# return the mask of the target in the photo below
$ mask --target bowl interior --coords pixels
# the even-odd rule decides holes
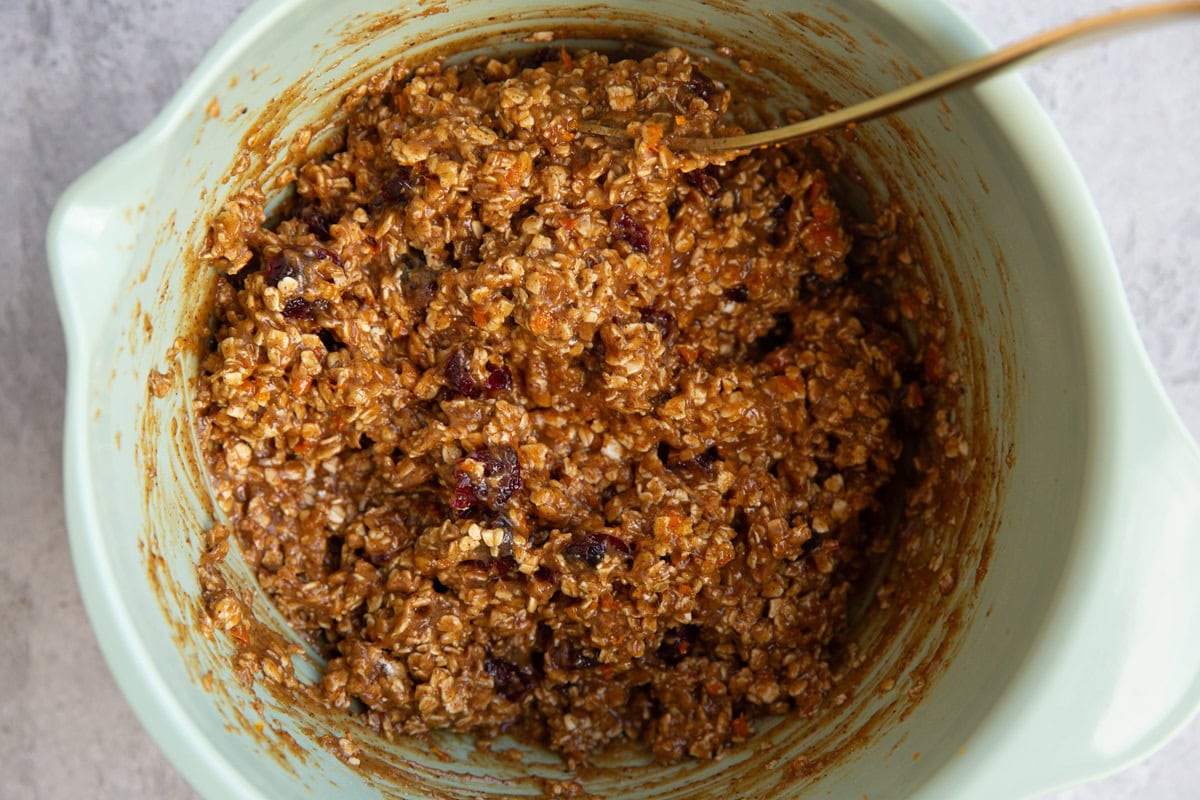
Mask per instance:
[[[139,713],[192,783],[211,796],[323,796],[466,797],[540,795],[546,780],[568,776],[552,755],[511,742],[484,753],[453,734],[384,744],[353,721],[297,701],[261,680],[248,686],[237,677],[230,641],[203,628],[196,567],[213,514],[204,475],[197,465],[190,406],[197,366],[192,340],[214,278],[193,263],[212,213],[235,187],[270,176],[297,130],[325,118],[347,86],[398,57],[416,59],[433,50],[520,47],[531,32],[548,29],[573,38],[678,44],[727,64],[716,48],[727,46],[759,63],[758,79],[777,107],[807,107],[797,76],[823,95],[847,104],[975,52],[981,43],[944,8],[898,11],[889,0],[853,0],[794,11],[792,3],[619,2],[585,7],[475,0],[400,12],[384,1],[343,4],[300,0],[251,9],[151,133],[140,167],[154,187],[113,316],[88,346],[88,424],[80,430],[84,480],[73,488],[95,510],[90,539],[111,621],[100,637],[132,654],[140,674],[119,676]],[[860,129],[861,167],[877,194],[894,196],[916,221],[926,252],[925,273],[944,297],[956,331],[948,355],[967,380],[958,412],[969,429],[978,478],[913,543],[936,573],[952,569],[953,589],[929,592],[900,620],[881,612],[860,634],[868,660],[846,702],[812,719],[774,719],[753,741],[716,762],[658,766],[631,747],[605,755],[582,783],[602,797],[793,797],[807,791],[837,797],[903,796],[916,790],[963,745],[1000,700],[1035,638],[1073,544],[1082,481],[1087,408],[1079,317],[1060,239],[1041,211],[1051,202],[1031,179],[1027,147],[1004,136],[998,114],[1040,114],[1033,107],[1000,107],[983,93],[962,93]],[[241,137],[263,108],[257,150],[244,162]],[[336,742],[348,733],[360,748],[359,764],[348,763]],[[253,580],[233,556],[229,578],[252,594]],[[253,598],[256,615],[287,630],[262,597]],[[298,674],[311,680],[317,666],[303,654],[296,659]],[[496,752],[519,747],[522,760]]]

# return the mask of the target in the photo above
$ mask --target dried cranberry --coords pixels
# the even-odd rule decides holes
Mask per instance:
[[[322,328],[318,334],[323,346],[328,353],[336,352],[345,349],[346,345],[331,330]]]
[[[631,550],[629,544],[622,539],[608,534],[597,534],[603,538],[609,548],[627,556],[631,554]]]
[[[574,670],[591,668],[598,665],[598,658],[595,649],[572,642],[566,642],[556,648],[552,656],[553,663],[561,669]]]
[[[532,692],[536,684],[536,677],[531,667],[521,667],[510,661],[494,657],[490,657],[485,660],[484,668],[487,674],[493,679],[495,690],[503,697],[512,702],[521,702]]]
[[[601,533],[590,533],[568,544],[563,550],[565,556],[583,561],[593,568],[599,566],[610,549],[626,555],[630,553],[629,545],[623,540],[609,534]]]
[[[713,465],[720,459],[716,447],[712,446],[692,459],[684,460],[672,459],[671,454],[671,448],[664,442],[659,442],[657,454],[660,461],[665,467],[673,471],[696,468],[710,478],[714,474]]]
[[[497,510],[506,503],[512,495],[524,488],[518,456],[514,448],[507,446],[503,446],[475,452],[471,457],[484,463],[484,474],[489,486],[488,504],[493,510]]]
[[[340,256],[333,251],[327,248],[319,246],[310,246],[303,249],[302,255],[308,260],[312,261],[327,260],[340,267],[342,263]]]
[[[563,553],[568,557],[584,561],[590,566],[595,567],[601,563],[607,551],[606,545],[602,542],[589,536],[579,541],[572,542],[565,547]]]
[[[779,202],[771,212],[770,216],[778,223],[771,232],[770,237],[770,243],[777,247],[783,245],[787,238],[788,234],[788,228],[786,221],[790,210],[794,203],[793,198],[789,195],[785,195]]]
[[[534,578],[545,583],[552,583],[558,580],[559,575],[557,571],[541,564],[534,572]]]
[[[726,299],[730,300],[736,303],[746,303],[749,299],[749,292],[747,287],[743,284],[739,284],[724,290],[723,295]]]
[[[302,279],[301,265],[321,261],[329,261],[340,267],[342,262],[338,254],[324,247],[315,245],[297,249],[287,249],[272,255],[267,261],[266,265],[262,270],[265,283],[270,286],[277,286],[284,278]]]
[[[691,186],[695,187],[705,194],[710,196],[715,195],[720,189],[717,166],[710,164],[703,168],[683,173],[684,180]]]
[[[360,556],[365,558],[369,563],[378,568],[382,568],[400,553],[399,548],[392,548],[385,551],[370,553],[360,549],[356,551]]]
[[[622,208],[618,213],[613,223],[615,229],[620,238],[627,242],[633,251],[647,255],[650,251],[650,235],[648,229]]]
[[[288,257],[282,252],[277,252],[269,257],[262,271],[264,283],[269,286],[277,286],[283,279],[288,278],[299,279],[299,271],[292,259]]]
[[[489,395],[493,395],[509,391],[512,386],[512,376],[508,366],[501,366],[490,368],[486,379],[483,386],[485,392]]]
[[[700,628],[692,623],[668,630],[664,635],[657,654],[660,659],[667,664],[673,666],[679,663],[693,648],[699,637]]]
[[[444,367],[444,376],[448,387],[464,397],[473,398],[478,397],[480,393],[480,387],[471,373],[468,357],[466,351],[460,348],[453,352]]]
[[[454,490],[451,505],[455,510],[462,511],[468,510],[480,502],[486,492],[485,487],[478,486],[464,470],[456,470],[454,474]]]
[[[776,219],[782,219],[787,216],[794,203],[794,198],[790,195],[785,195],[779,202],[771,212],[771,216]]]
[[[510,500],[513,495],[523,489],[524,485],[517,453],[512,447],[503,446],[476,451],[467,458],[483,464],[483,481],[475,480],[465,469],[457,468],[454,474],[454,487],[451,506],[460,512],[484,505],[493,511],[498,511]]]
[[[658,327],[664,340],[668,338],[674,330],[675,326],[675,317],[669,312],[651,307],[643,307],[638,309],[642,323],[653,324]]]
[[[462,565],[473,567],[483,570],[490,576],[504,578],[518,569],[518,562],[510,555],[495,558],[463,560]]]
[[[305,224],[308,230],[321,241],[327,241],[331,238],[330,221],[316,206],[306,206],[299,214],[300,221]]]
[[[694,458],[692,462],[705,473],[711,475],[713,471],[713,466],[719,459],[719,455],[715,446],[712,446]]]
[[[517,65],[520,70],[535,69],[550,61],[557,60],[558,53],[552,49],[543,47],[536,50],[519,59]]]
[[[282,314],[285,318],[295,320],[311,320],[315,318],[314,304],[300,297],[293,297],[286,302],[282,310]]]
[[[412,167],[407,165],[401,165],[384,181],[381,187],[381,196],[388,202],[396,202],[408,197],[417,185],[418,179]]]
[[[704,73],[701,70],[698,66],[694,65],[691,68],[691,74],[685,85],[688,90],[706,102],[716,93],[717,87],[714,81]]]

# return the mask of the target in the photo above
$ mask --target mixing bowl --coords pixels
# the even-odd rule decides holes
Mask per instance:
[[[864,178],[879,195],[893,194],[914,216],[927,256],[926,272],[945,297],[956,335],[947,356],[967,377],[960,422],[971,430],[976,479],[919,538],[933,569],[952,577],[900,616],[876,609],[859,636],[868,663],[853,676],[846,701],[811,719],[770,719],[754,739],[714,762],[657,766],[632,746],[605,755],[580,780],[595,796],[631,798],[1022,797],[1117,768],[1144,754],[1185,722],[1200,700],[1200,476],[1200,457],[1162,393],[1139,344],[1096,213],[1060,140],[1022,83],[1010,76],[860,130]],[[107,661],[144,725],[191,784],[211,798],[352,797],[456,798],[537,795],[568,772],[548,752],[502,739],[487,752],[452,734],[381,743],[354,720],[296,700],[267,680],[242,681],[228,637],[206,626],[195,568],[214,514],[196,454],[190,406],[197,366],[195,341],[214,276],[195,262],[212,212],[238,187],[275,178],[298,132],[327,118],[348,85],[397,58],[416,59],[435,50],[519,49],[546,37],[680,44],[725,66],[750,56],[768,106],[805,106],[793,67],[822,95],[845,103],[985,51],[987,42],[941,3],[898,0],[613,3],[584,5],[488,0],[395,4],[381,0],[262,0],[240,18],[154,123],[66,191],[49,226],[49,256],[70,354],[64,475],[71,546],[82,593]],[[289,635],[234,554],[227,570],[261,621]],[[313,655],[300,651],[294,661],[302,680],[319,673]]]

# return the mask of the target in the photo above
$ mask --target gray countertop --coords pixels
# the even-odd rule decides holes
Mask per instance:
[[[46,266],[43,239],[49,210],[68,183],[146,124],[245,4],[243,0],[6,0],[0,4],[0,174],[0,344],[0,519],[0,800],[78,797],[169,800],[195,796],[142,731],[102,662],[76,589],[64,527],[60,482],[65,354]],[[1193,434],[1200,434],[1200,253],[1200,26],[1192,24],[1075,51],[1024,73],[1074,153],[1104,219],[1140,330],[1171,397]],[[1122,773],[1054,796],[1060,800],[1200,798],[1200,722],[1193,722],[1157,754]],[[997,43],[1108,7],[1097,0],[950,0]]]

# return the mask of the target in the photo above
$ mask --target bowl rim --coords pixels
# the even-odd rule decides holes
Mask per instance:
[[[197,108],[229,63],[269,29],[307,0],[255,0],[219,39],[155,119],[139,134],[75,182],[63,194],[52,215],[47,234],[47,248],[54,287],[66,335],[69,356],[63,467],[64,494],[71,552],[84,603],[109,668],[144,727],[187,781],[204,796],[269,799],[190,719],[157,670],[124,605],[113,572],[100,545],[101,529],[88,481],[89,453],[85,445],[90,337],[76,297],[79,290],[69,284],[64,233],[69,217],[104,193],[95,184],[115,165],[151,156]],[[997,122],[997,132],[1030,167],[1029,182],[1061,212],[1058,226],[1072,232],[1076,251],[1064,261],[1081,308],[1084,346],[1092,353],[1118,353],[1124,367],[1106,375],[1090,367],[1089,397],[1111,390],[1118,379],[1140,376],[1150,403],[1166,410],[1166,423],[1200,470],[1200,455],[1169,404],[1140,344],[1099,215],[1067,147],[1023,79],[1012,72],[968,91]],[[1030,647],[1030,653],[970,739],[1007,737],[999,732],[1020,722],[1011,699],[1041,697],[1036,671],[1052,656],[1050,645],[1095,589],[1092,573],[1110,552],[1099,548],[1082,556],[1074,552],[1062,585]],[[914,3],[903,0],[870,0],[871,4],[899,19],[935,55],[948,61],[980,55],[992,49],[988,39],[961,14],[942,0]],[[1033,786],[1010,782],[1000,794],[1009,797],[1014,786],[1026,791],[1044,790],[1118,768],[1139,757],[1188,718],[1200,699],[1200,680],[1187,705],[1162,725],[1157,739],[1111,758],[1111,753]],[[1082,507],[1115,479],[1115,470],[1095,460],[1117,449],[1109,427],[1125,420],[1123,409],[1101,399],[1089,435],[1089,470]],[[996,796],[997,785],[984,786],[978,776],[994,775],[1003,757],[976,750],[941,769],[919,794],[950,782],[958,795],[964,785],[975,785],[974,797]]]

